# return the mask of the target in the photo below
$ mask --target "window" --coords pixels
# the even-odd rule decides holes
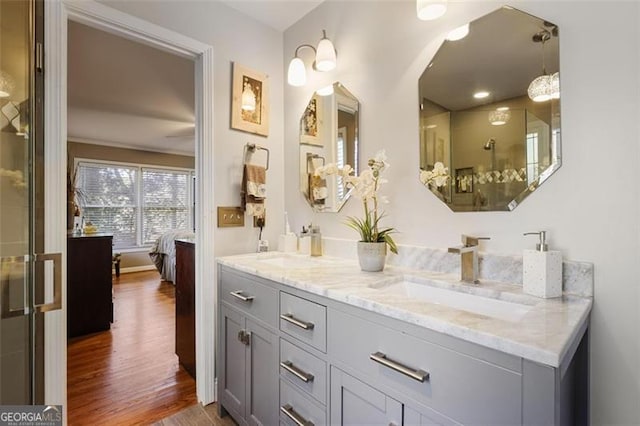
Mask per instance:
[[[134,165],[80,161],[78,165],[78,184],[84,218],[96,225],[100,231],[114,234],[114,247],[119,249],[147,246],[151,244],[164,232],[175,229],[192,229],[193,186],[191,170],[166,169]]]

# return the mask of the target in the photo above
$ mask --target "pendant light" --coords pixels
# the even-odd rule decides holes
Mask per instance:
[[[447,9],[447,1],[421,0],[417,0],[416,5],[417,17],[421,20],[429,21],[430,20],[434,20],[439,18],[445,14]]]
[[[551,32],[544,30],[535,34],[532,39],[535,43],[541,43],[542,47],[542,74],[534,79],[530,84],[528,88],[528,97],[535,102],[544,102],[549,100],[556,96],[559,98],[559,77],[556,72],[553,76],[546,73],[545,58],[544,48],[545,44],[551,37]],[[553,82],[555,75],[555,83]],[[555,84],[556,89],[553,88]]]
[[[14,90],[15,84],[14,80],[9,74],[2,70],[0,70],[0,98],[5,98],[10,97],[13,90]]]
[[[304,63],[298,55],[301,49],[308,48],[314,51],[315,56],[315,60],[312,66],[313,69],[320,72],[324,72],[332,70],[337,66],[337,54],[333,43],[327,38],[325,29],[323,31],[323,36],[316,48],[308,44],[303,44],[297,47],[294,54],[294,57],[291,61],[288,68],[287,79],[289,85],[298,87],[306,85],[306,71]]]
[[[509,121],[511,117],[511,113],[508,107],[500,107],[495,110],[490,112],[488,117],[490,124],[496,126],[505,125]]]

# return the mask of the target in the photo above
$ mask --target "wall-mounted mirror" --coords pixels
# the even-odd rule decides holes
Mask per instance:
[[[318,90],[311,98],[300,120],[300,189],[312,208],[318,212],[338,212],[351,194],[341,177],[333,175],[322,178],[314,176],[315,168],[332,162],[339,167],[349,164],[354,168],[356,176],[359,172],[358,155],[359,131],[359,101],[343,86],[338,81],[331,86]]]
[[[429,171],[437,161],[448,167],[451,178],[444,187],[430,189],[454,211],[489,211],[512,210],[561,165],[560,127],[559,42],[557,25],[509,7],[504,7],[451,32],[419,79],[420,121],[420,169]]]

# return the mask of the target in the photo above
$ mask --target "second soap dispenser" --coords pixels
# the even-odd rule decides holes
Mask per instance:
[[[524,250],[523,257],[523,292],[542,298],[552,298],[562,296],[562,252],[548,249],[545,231],[534,232],[526,233],[524,235],[539,235],[539,242],[536,246],[536,250]]]

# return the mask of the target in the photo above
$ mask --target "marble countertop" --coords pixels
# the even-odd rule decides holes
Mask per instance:
[[[562,359],[588,317],[592,306],[592,298],[569,295],[554,299],[542,299],[522,293],[522,286],[488,281],[484,281],[479,285],[461,283],[456,275],[387,265],[383,272],[372,273],[360,271],[357,261],[325,256],[319,257],[271,252],[258,254],[254,253],[218,258],[218,263],[302,290],[436,331],[503,352],[555,367],[559,367]],[[517,319],[501,319],[414,298],[403,294],[380,290],[405,279],[431,286],[519,304],[524,306],[526,312]]]

